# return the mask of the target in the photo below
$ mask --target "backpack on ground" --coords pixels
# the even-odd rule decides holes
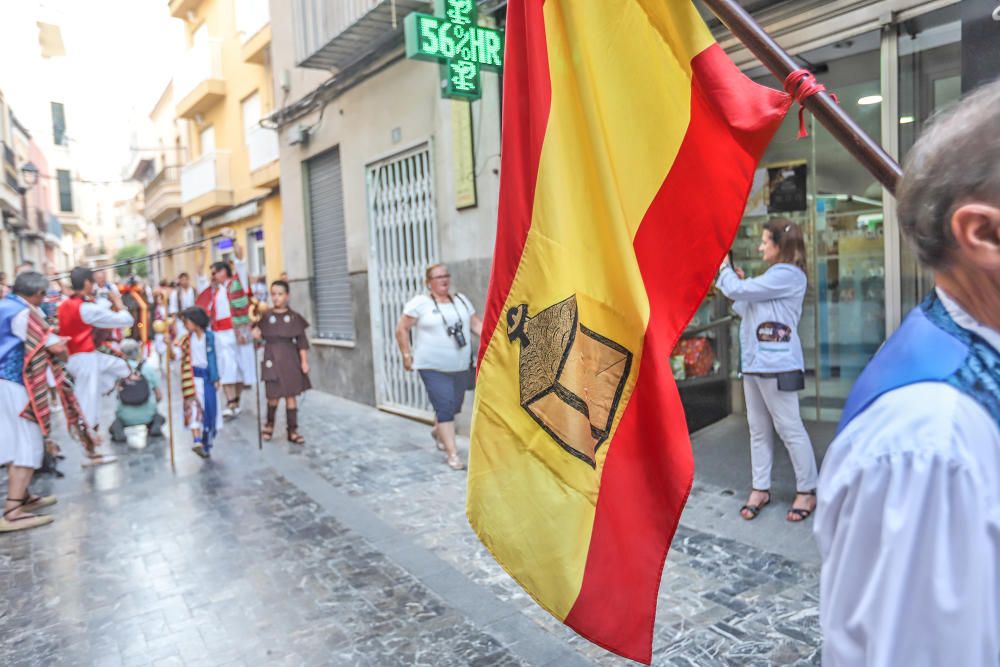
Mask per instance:
[[[149,399],[151,391],[148,381],[141,372],[144,362],[140,362],[140,364],[126,377],[121,380],[119,384],[118,395],[119,400],[123,405],[134,406],[140,406],[145,404]]]

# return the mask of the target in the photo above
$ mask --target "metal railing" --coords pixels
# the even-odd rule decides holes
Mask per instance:
[[[219,150],[202,156],[184,166],[181,172],[181,197],[182,203],[186,204],[201,196],[214,191],[231,191],[230,170],[230,151]]]
[[[385,0],[296,0],[294,7],[296,20],[298,61],[304,60],[321,49],[332,40],[344,32]]]
[[[144,190],[147,197],[165,185],[179,181],[181,171],[180,167],[172,165],[162,168],[146,185]]]

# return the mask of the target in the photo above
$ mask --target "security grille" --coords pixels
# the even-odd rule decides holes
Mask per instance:
[[[395,339],[395,326],[407,301],[425,290],[424,270],[438,258],[433,178],[430,147],[425,145],[369,166],[367,175],[372,246],[369,280],[370,284],[376,399],[379,407],[423,418],[430,414],[430,406],[417,373],[405,372]]]
[[[312,248],[315,318],[315,335],[319,338],[335,340],[353,341],[355,337],[350,286],[348,270],[342,182],[339,149],[335,149],[307,161],[309,187],[310,223]]]

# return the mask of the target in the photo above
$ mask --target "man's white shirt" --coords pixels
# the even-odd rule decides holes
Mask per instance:
[[[972,398],[945,383],[917,383],[886,393],[853,420],[831,445],[822,466],[814,531],[823,559],[820,612],[823,635],[823,664],[828,667],[864,665],[1000,665],[1000,429],[987,411]],[[1000,351],[1000,333],[978,323],[939,289],[939,295],[957,325],[978,334]]]

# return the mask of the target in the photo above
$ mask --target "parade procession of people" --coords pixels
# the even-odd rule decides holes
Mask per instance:
[[[150,290],[137,275],[126,275],[121,285],[108,281],[106,270],[75,267],[67,276],[45,275],[24,266],[0,304],[0,365],[4,431],[11,437],[0,439],[0,462],[8,466],[6,502],[0,532],[14,532],[52,523],[53,515],[35,513],[56,504],[56,497],[32,495],[28,487],[48,451],[57,462],[65,444],[54,441],[53,413],[61,410],[67,421],[67,433],[85,449],[84,467],[117,463],[117,456],[100,452],[108,434],[112,441],[146,446],[147,438],[169,436],[173,448],[174,423],[166,423],[157,406],[165,397],[160,376],[177,375],[184,425],[191,433],[193,453],[208,460],[223,422],[240,417],[240,393],[257,385],[257,348],[264,348],[264,378],[267,388],[267,422],[261,434],[268,441],[273,433],[278,400],[284,397],[289,443],[304,444],[304,438],[298,431],[296,398],[309,388],[307,320],[288,308],[289,284],[279,280],[270,287],[275,309],[267,317],[268,306],[243,287],[247,282],[240,244],[234,243],[237,258],[233,263],[217,262],[211,266],[212,281],[197,298],[185,272],[175,282]],[[113,396],[114,420],[101,426]],[[126,438],[127,431],[142,430],[142,437]],[[46,300],[52,307],[50,317],[40,308]],[[146,304],[170,304],[152,309]],[[49,295],[55,285],[57,299]]]

